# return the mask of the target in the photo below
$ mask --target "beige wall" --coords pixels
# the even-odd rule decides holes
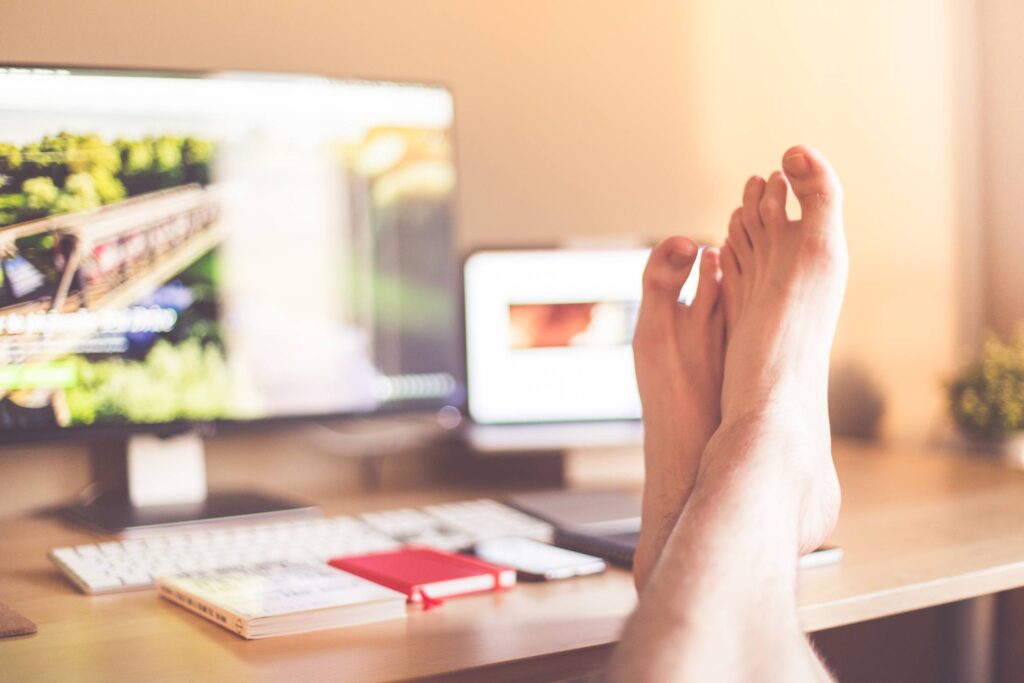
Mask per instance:
[[[1020,70],[1024,61],[1024,43],[1019,35],[1024,23],[1024,4],[1016,0],[980,0],[980,62],[982,76],[979,89],[981,134],[981,217],[985,228],[983,247],[983,266],[986,307],[985,316],[987,325],[1004,334],[1010,332],[1024,317],[1024,162],[1024,73]]]
[[[121,0],[4,0],[0,5],[0,61],[210,69],[241,68],[444,81],[456,91],[461,174],[460,225],[462,244],[531,243],[566,236],[634,235],[652,238],[678,231],[719,239],[747,174],[770,171],[786,147],[795,141],[816,144],[832,158],[846,184],[853,269],[835,359],[864,367],[887,401],[886,436],[923,441],[941,414],[941,381],[954,355],[959,272],[953,268],[960,196],[954,141],[956,89],[950,79],[960,46],[950,8],[968,0],[865,0],[752,2],[740,0],[606,2],[590,0],[500,2],[472,0],[397,1]]]

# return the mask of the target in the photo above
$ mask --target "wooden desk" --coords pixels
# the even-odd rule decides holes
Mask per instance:
[[[261,641],[249,642],[158,598],[152,591],[90,598],[76,591],[45,558],[51,547],[94,541],[88,534],[49,518],[25,518],[0,522],[0,597],[40,625],[36,636],[0,641],[0,680],[126,680],[375,681],[437,676],[452,680],[553,680],[600,670],[635,600],[630,575],[617,569],[600,576],[545,584],[524,584],[505,594],[461,598],[429,612],[411,611],[408,620]],[[846,549],[842,564],[807,571],[801,579],[801,615],[807,630],[816,630],[1024,586],[1024,475],[983,463],[939,454],[837,444],[836,451],[845,500],[835,540]],[[337,514],[496,493],[462,489],[321,502],[327,512]]]

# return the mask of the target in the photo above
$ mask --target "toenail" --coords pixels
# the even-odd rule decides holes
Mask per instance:
[[[668,256],[669,263],[675,268],[680,269],[688,268],[692,261],[692,252],[671,251]]]
[[[783,162],[784,169],[791,175],[796,176],[802,176],[808,173],[810,169],[810,165],[808,159],[804,154],[797,152],[784,157]]]

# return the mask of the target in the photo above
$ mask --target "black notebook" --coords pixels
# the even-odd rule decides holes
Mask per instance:
[[[638,538],[639,532],[597,535],[556,529],[554,543],[560,547],[600,557],[620,566],[631,568]],[[799,558],[799,568],[806,569],[836,563],[842,559],[842,549],[837,546],[824,545],[814,551]]]
[[[556,529],[554,540],[554,544],[563,548],[599,557],[626,568],[631,568],[636,547],[640,532],[631,532],[599,535]]]

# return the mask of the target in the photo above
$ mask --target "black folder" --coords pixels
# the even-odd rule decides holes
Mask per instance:
[[[631,568],[640,532],[633,532],[609,534],[592,534],[560,529],[555,529],[554,544],[563,548],[599,557],[620,566]]]

